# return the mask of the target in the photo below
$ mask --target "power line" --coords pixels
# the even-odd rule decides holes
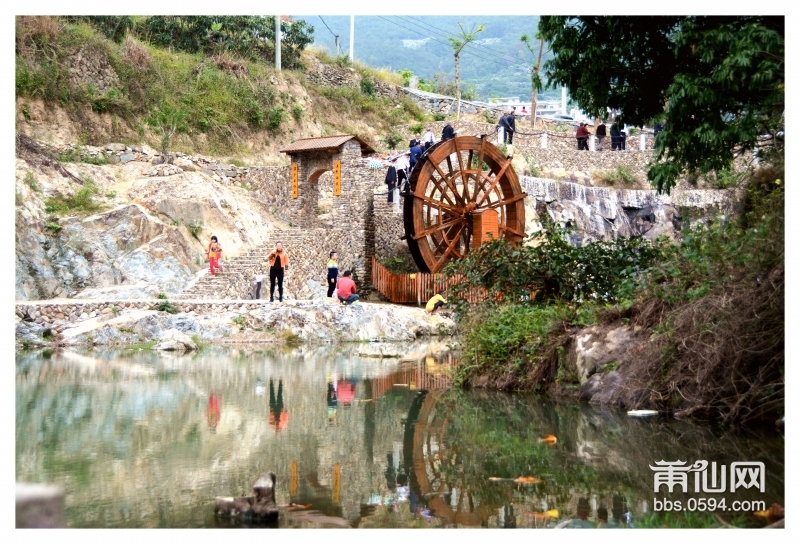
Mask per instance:
[[[381,16],[376,16],[378,17],[407,30],[414,32],[427,38],[433,41],[444,45],[450,48],[450,43],[445,42],[432,38],[424,33],[414,29],[405,26],[401,24],[391,20],[385,18]],[[508,68],[512,66],[509,64],[504,64],[495,60],[482,56],[478,54],[473,51],[463,51],[466,53],[503,67]]]
[[[503,64],[495,60],[483,56],[478,54],[470,49],[468,51],[465,47],[462,51],[487,61],[506,67],[510,67],[510,64]],[[420,32],[416,30],[410,29],[400,24],[395,22],[398,26],[416,32],[421,35],[428,37],[430,37],[425,33],[429,33],[430,31],[426,29],[421,29],[425,32]],[[449,47],[451,46],[450,42],[443,42],[436,40],[432,38],[428,38],[438,43],[441,43]],[[415,23],[409,23],[405,20],[401,19],[404,23],[413,24]],[[507,59],[500,59],[507,62]],[[398,15],[394,17],[400,18]],[[449,37],[448,35],[443,37]]]
[[[341,50],[339,46],[339,38],[340,36],[334,33],[327,24],[321,16],[318,16],[321,20],[325,26],[334,37],[335,39],[335,44],[338,49],[337,52],[338,55]]]
[[[483,52],[490,55],[489,51],[493,52],[497,55],[504,56],[510,58],[515,58],[514,56],[502,51],[483,45],[472,42],[468,45],[481,48],[488,50]],[[417,21],[422,24],[431,28],[445,33],[449,36],[458,37],[458,36],[446,30],[437,27],[419,19],[414,17],[408,16],[404,17]]]

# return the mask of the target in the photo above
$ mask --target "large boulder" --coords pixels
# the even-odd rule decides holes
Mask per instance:
[[[189,336],[175,329],[168,329],[162,333],[158,344],[151,349],[162,351],[189,351],[196,350],[197,346]]]

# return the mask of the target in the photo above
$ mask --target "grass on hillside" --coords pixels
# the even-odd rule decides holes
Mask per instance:
[[[123,129],[125,124],[136,132],[139,141],[151,139],[150,143],[159,148],[219,155],[245,153],[254,137],[266,143],[281,138],[286,131],[297,131],[311,116],[333,134],[351,126],[354,119],[368,123],[381,133],[388,132],[389,124],[424,119],[426,115],[409,100],[401,100],[399,106],[377,95],[366,85],[359,89],[317,87],[306,84],[303,72],[284,70],[280,77],[306,86],[312,104],[301,104],[289,93],[283,92],[273,83],[276,73],[271,65],[239,59],[224,53],[211,56],[171,52],[128,37],[119,44],[107,39],[87,23],[68,23],[57,17],[18,17],[16,21],[16,64],[15,83],[17,96],[41,99],[46,102],[60,104],[81,123],[87,121],[83,112],[87,106],[94,112],[110,114],[119,139],[134,144],[132,133]],[[68,69],[77,54],[110,67],[118,77],[111,87],[101,89],[92,84],[78,84]],[[397,79],[387,70],[357,66],[362,74],[386,81]],[[82,143],[97,144],[92,132],[86,129]]]

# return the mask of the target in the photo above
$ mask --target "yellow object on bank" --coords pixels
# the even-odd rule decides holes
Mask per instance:
[[[446,299],[439,294],[437,294],[429,300],[426,305],[426,311],[431,313],[434,309],[435,304],[438,302],[447,303]]]

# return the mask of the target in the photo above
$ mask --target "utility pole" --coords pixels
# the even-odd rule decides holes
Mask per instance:
[[[351,62],[354,60],[354,15],[351,15],[350,28],[350,52],[349,54]]]
[[[339,56],[341,53],[341,48],[339,42],[339,35],[335,35],[335,41],[334,46],[335,48],[336,56]]]
[[[562,93],[561,104],[562,114],[567,114],[567,109],[566,111],[567,106],[566,91],[566,87],[562,85]]]
[[[280,15],[276,15],[275,18],[275,67],[276,71],[281,71],[281,30]]]

